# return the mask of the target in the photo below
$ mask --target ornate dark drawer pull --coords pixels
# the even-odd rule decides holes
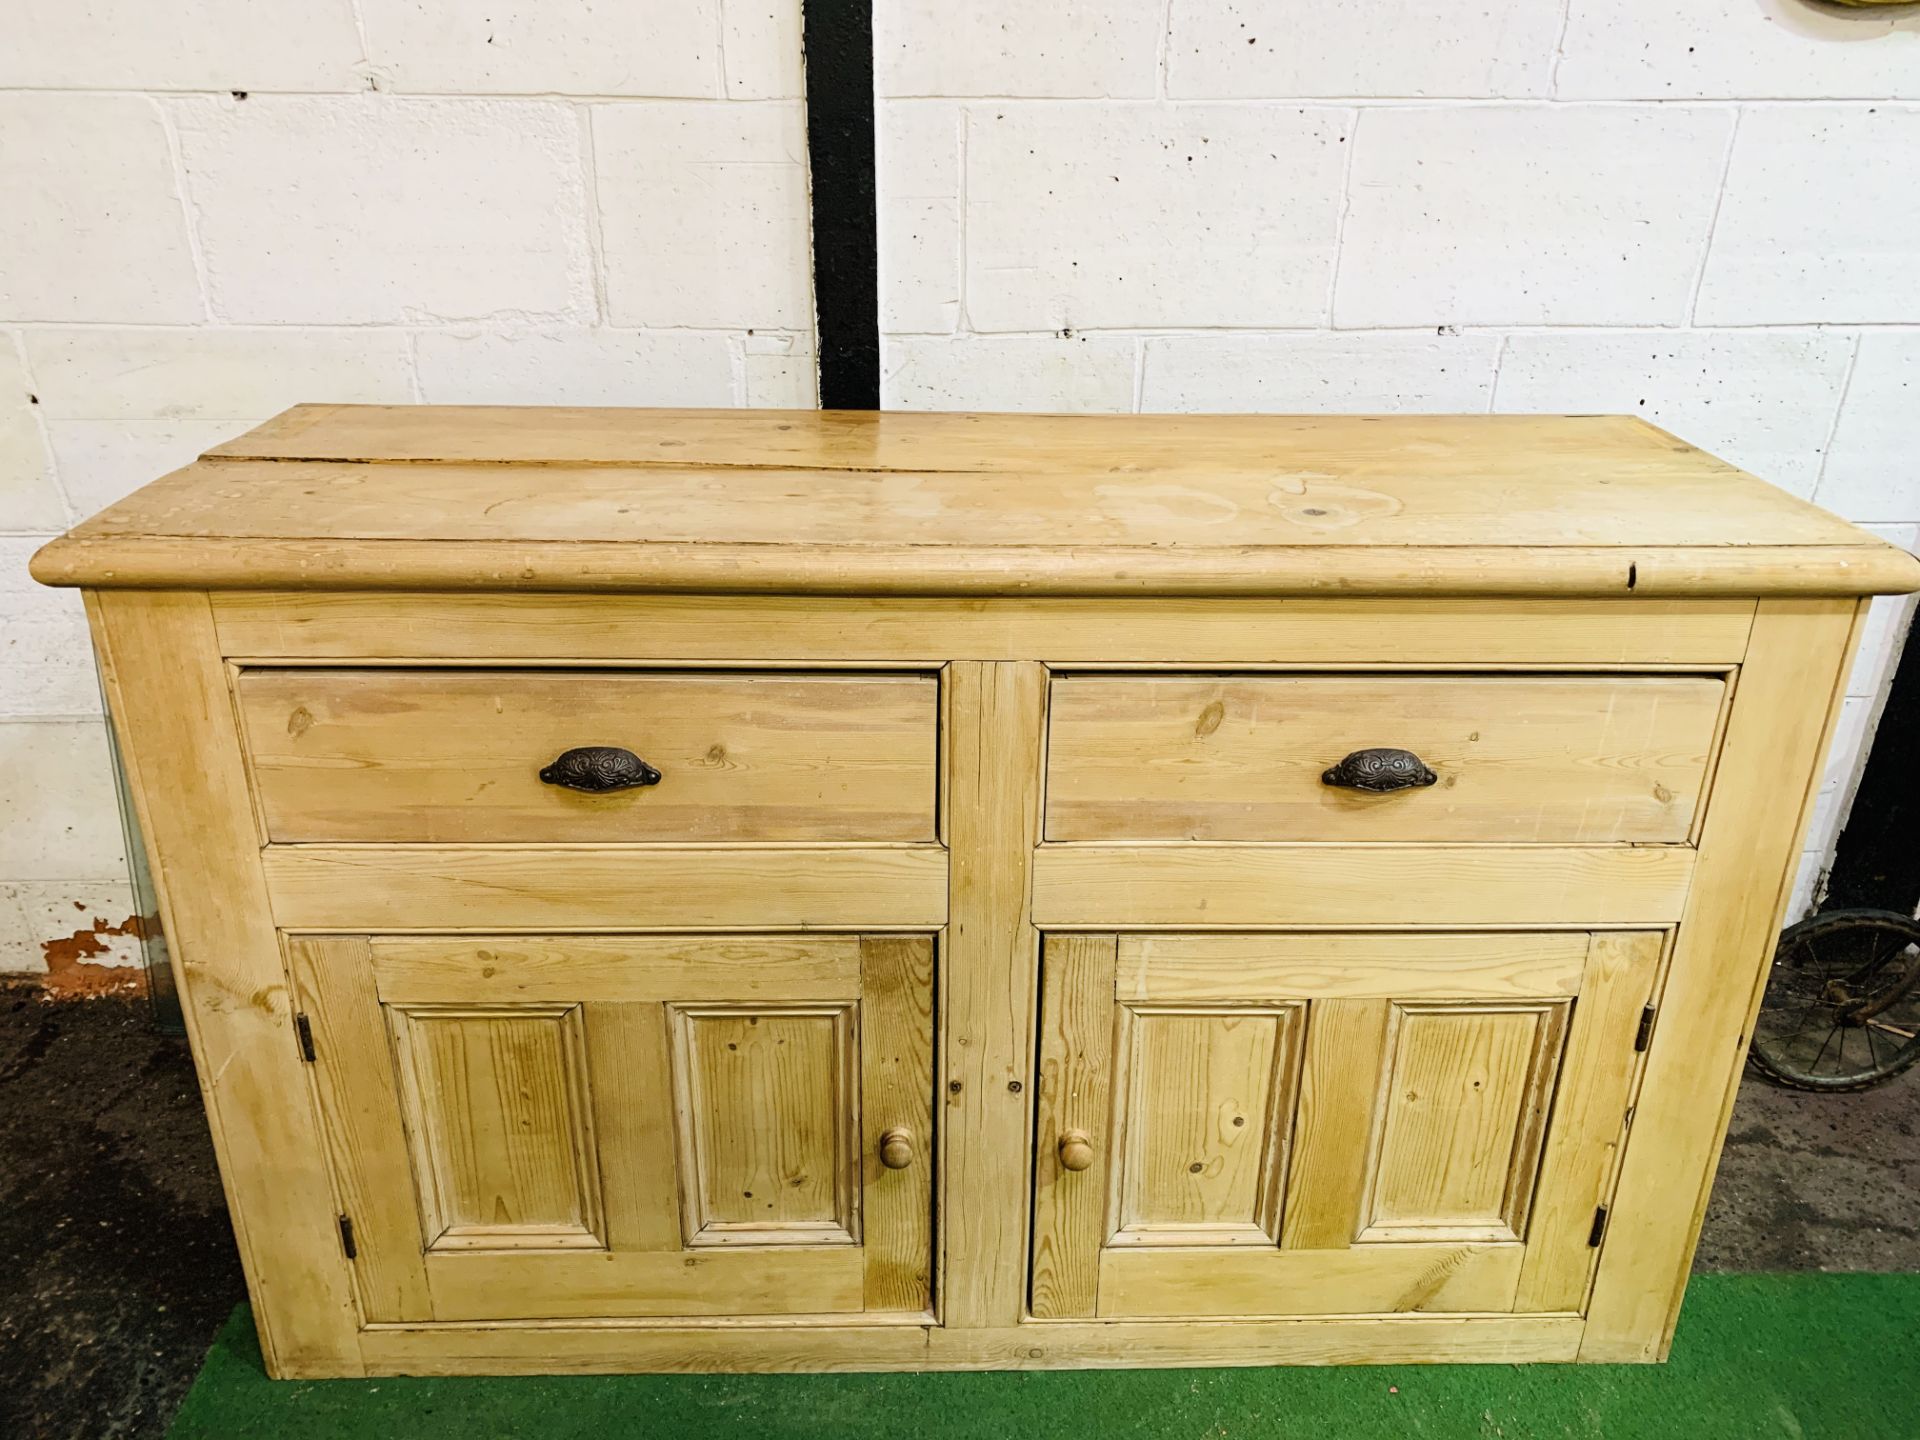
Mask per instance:
[[[1404,749],[1382,747],[1359,750],[1351,753],[1323,773],[1322,782],[1330,786],[1382,793],[1434,785],[1439,777],[1417,755]]]
[[[654,785],[661,781],[662,774],[631,751],[615,746],[587,746],[567,750],[539,772],[539,779],[545,783],[583,792],[600,793]]]

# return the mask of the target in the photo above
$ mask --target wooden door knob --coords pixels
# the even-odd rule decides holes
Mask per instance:
[[[879,1158],[886,1168],[897,1170],[907,1168],[914,1159],[914,1147],[912,1133],[904,1127],[893,1127],[883,1132],[879,1140]]]
[[[1058,1144],[1058,1155],[1061,1166],[1067,1171],[1080,1172],[1090,1168],[1095,1158],[1095,1151],[1090,1137],[1083,1131],[1074,1130],[1063,1133]]]

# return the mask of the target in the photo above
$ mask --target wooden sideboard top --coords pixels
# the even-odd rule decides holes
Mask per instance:
[[[1112,595],[1509,595],[1870,594],[1920,589],[1920,560],[1632,416],[1053,416],[850,412],[302,405],[155,482],[45,547],[32,564],[42,582],[108,588],[286,588]]]

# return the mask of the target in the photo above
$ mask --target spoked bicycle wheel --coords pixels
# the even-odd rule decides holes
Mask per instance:
[[[1920,1060],[1920,923],[1892,911],[1848,909],[1818,915],[1787,928],[1780,938],[1749,1054],[1758,1069],[1781,1085],[1810,1091],[1843,1092],[1865,1089],[1896,1076]]]

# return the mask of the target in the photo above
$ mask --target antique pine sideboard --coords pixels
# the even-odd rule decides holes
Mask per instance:
[[[276,1376],[652,1369],[897,1369],[1372,1361],[1648,1361],[1665,1355],[1821,759],[1868,596],[1920,588],[1920,562],[1636,419],[1597,417],[1088,417],[301,406],[157,482],[43,549],[36,577],[82,588],[162,895],[197,1065],[268,1363]]]

